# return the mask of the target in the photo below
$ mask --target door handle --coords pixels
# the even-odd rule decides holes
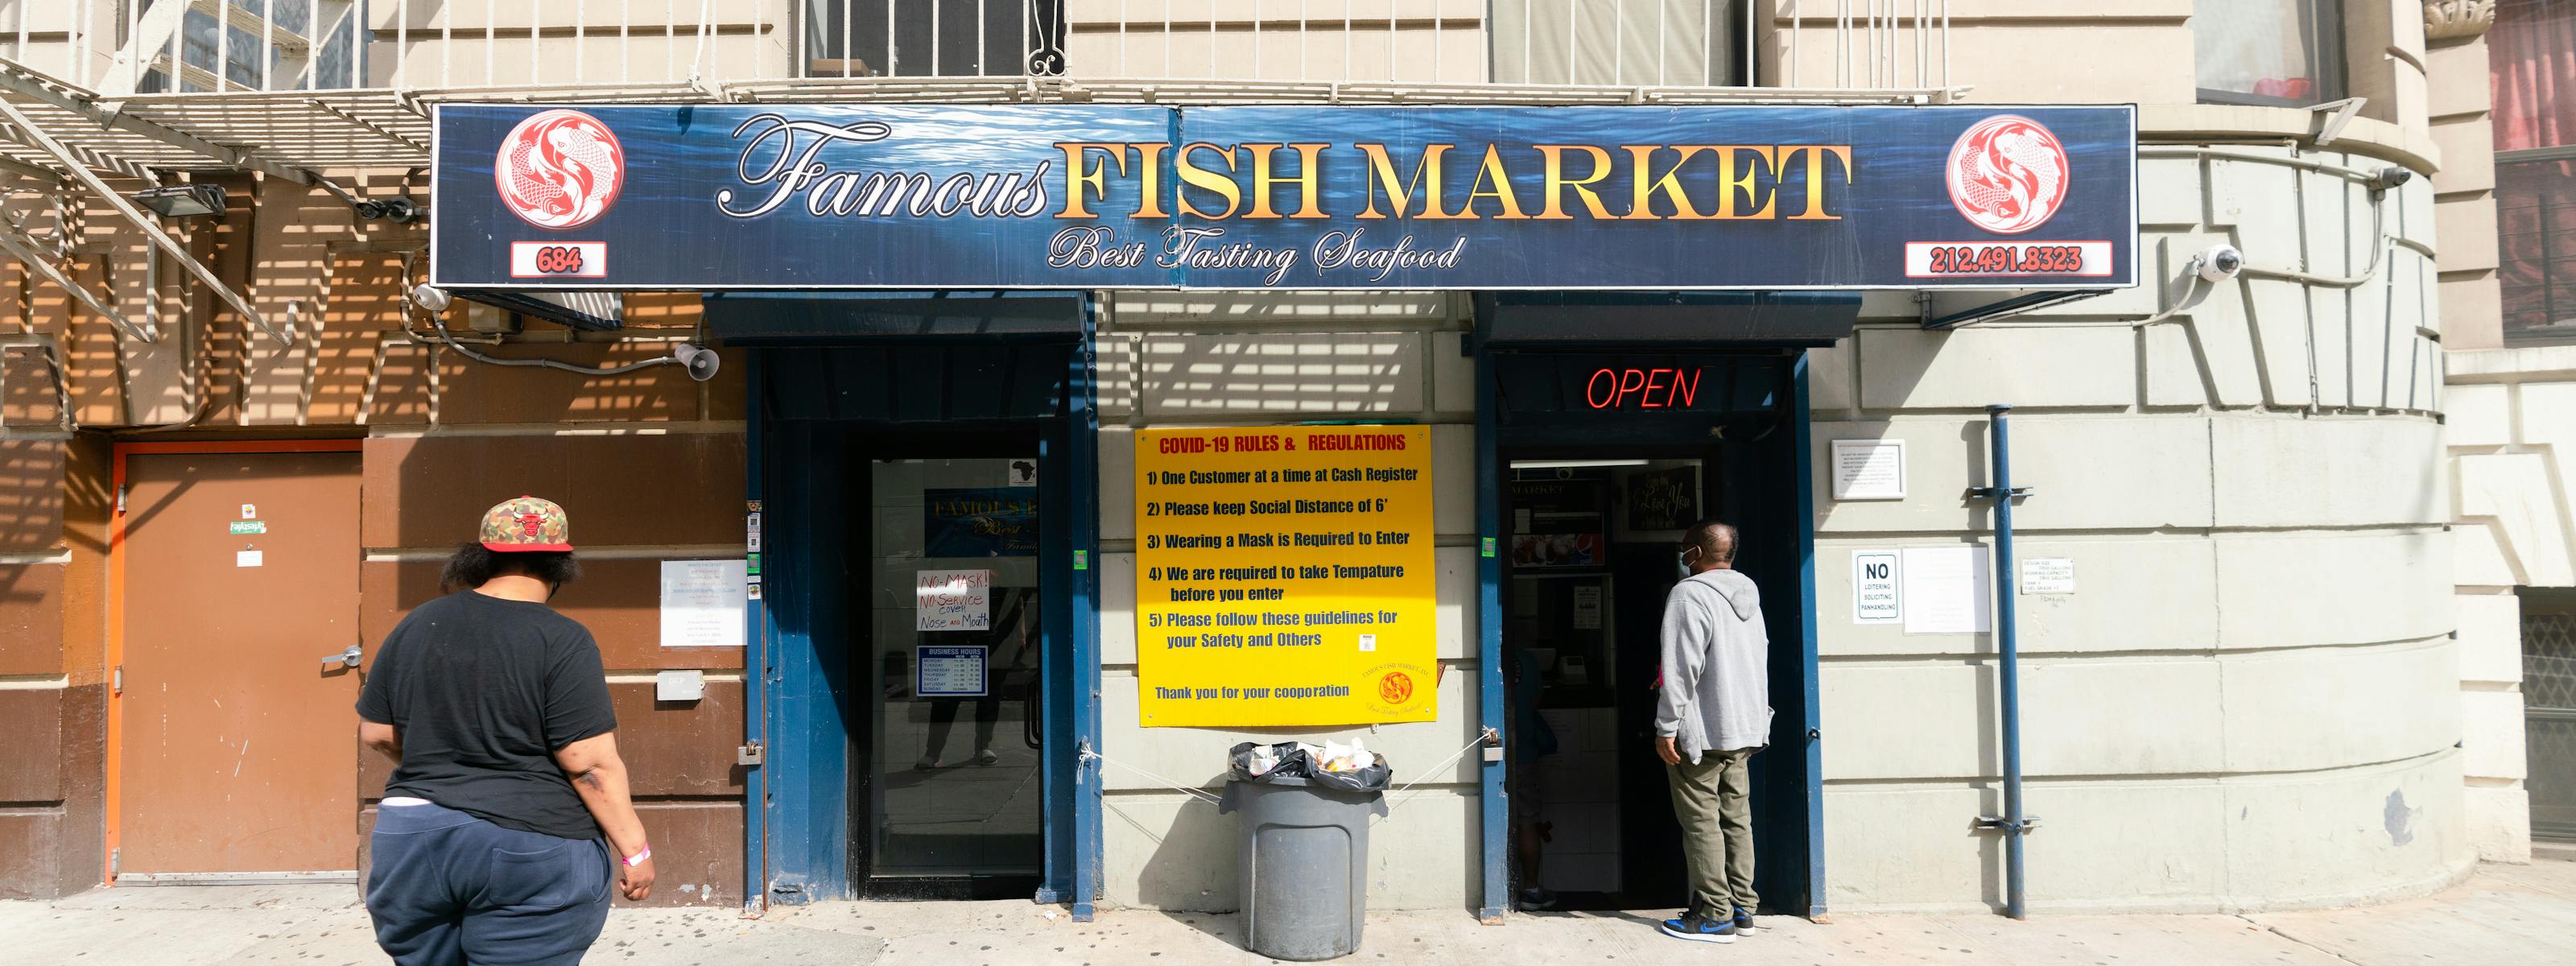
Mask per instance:
[[[322,665],[326,670],[335,665],[351,669],[360,668],[363,658],[363,653],[359,645],[353,644],[342,652],[322,658]]]

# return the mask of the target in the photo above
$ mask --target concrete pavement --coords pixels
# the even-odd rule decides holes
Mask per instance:
[[[1763,933],[1727,946],[1688,945],[1653,933],[1648,914],[1545,914],[1518,916],[1502,927],[1482,927],[1459,912],[1372,915],[1363,950],[1342,962],[1498,966],[1514,964],[1722,962],[1756,964],[1947,963],[2112,966],[2135,964],[2251,964],[2335,966],[2453,963],[2499,966],[2576,963],[2576,862],[2546,860],[2527,866],[2486,865],[2459,887],[2420,899],[2350,909],[2241,915],[2044,915],[2020,924],[1997,916],[1840,914],[1828,925],[1765,916]],[[588,961],[639,966],[749,962],[793,964],[1220,964],[1269,962],[1236,948],[1236,916],[1106,910],[1095,923],[1075,924],[1059,910],[1020,902],[827,904],[779,911],[755,922],[720,909],[618,909]],[[0,962],[33,964],[382,963],[349,886],[232,887],[104,889],[52,903],[0,902]]]

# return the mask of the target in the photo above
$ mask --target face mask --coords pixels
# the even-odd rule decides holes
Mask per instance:
[[[1677,576],[1687,579],[1692,573],[1691,567],[1694,558],[1699,552],[1699,548],[1691,547],[1683,550],[1677,554],[1676,563]]]

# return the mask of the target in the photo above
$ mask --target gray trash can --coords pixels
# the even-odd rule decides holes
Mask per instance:
[[[1360,947],[1367,890],[1368,836],[1371,816],[1387,814],[1382,791],[1355,791],[1324,786],[1305,778],[1274,776],[1257,781],[1229,781],[1220,804],[1221,813],[1238,813],[1241,918],[1246,950],[1275,959],[1298,961],[1326,960],[1351,954]]]

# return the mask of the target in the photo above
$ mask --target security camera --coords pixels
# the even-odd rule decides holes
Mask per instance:
[[[427,283],[422,283],[415,286],[411,293],[412,300],[422,308],[433,313],[444,312],[451,303],[451,296],[444,290]]]
[[[2219,244],[2199,253],[2194,259],[2199,277],[2207,281],[2216,282],[2234,278],[2243,270],[2244,255],[2232,245]]]
[[[2380,169],[2367,183],[2372,192],[2384,192],[2398,187],[2410,181],[2414,172],[2402,167],[2391,166]]]

